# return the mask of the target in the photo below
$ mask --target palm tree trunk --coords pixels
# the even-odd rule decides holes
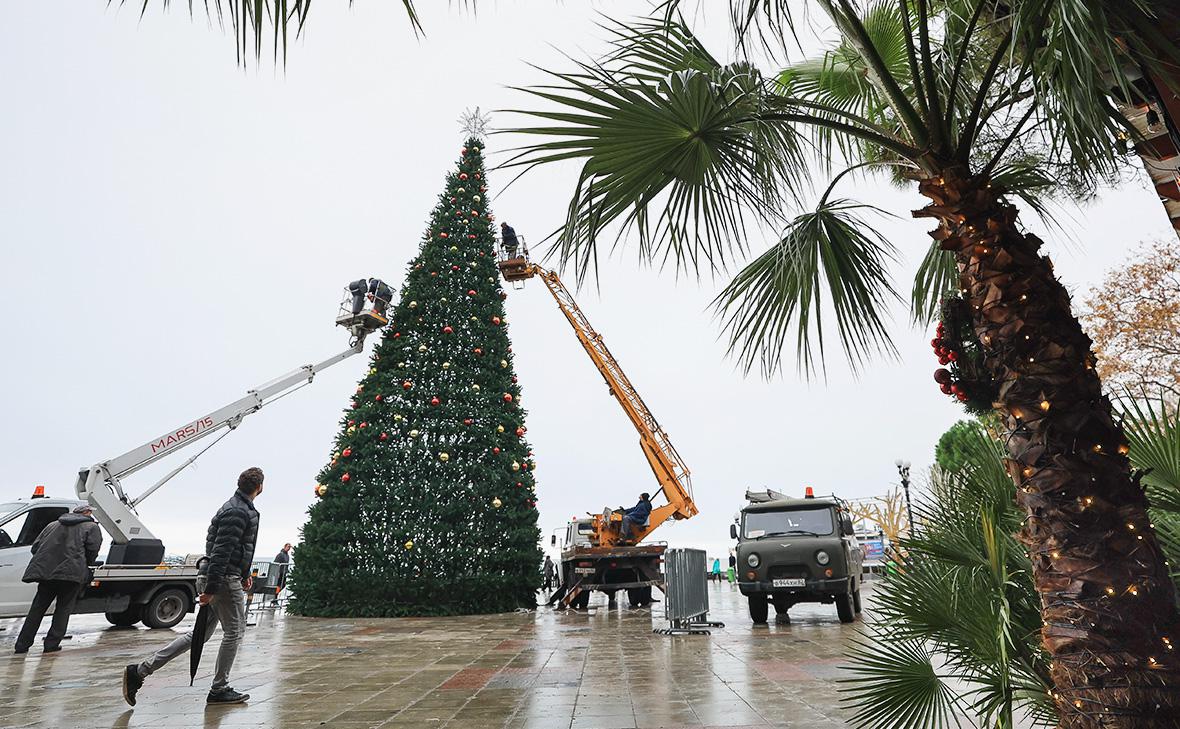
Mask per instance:
[[[1180,727],[1180,647],[1180,624],[1176,596],[1146,508],[1146,496],[1128,461],[1125,435],[1112,416],[1110,401],[1102,394],[1090,342],[1072,313],[1068,293],[1054,276],[1050,260],[1038,252],[1042,241],[1018,229],[1016,212],[987,181],[954,167],[920,183],[920,192],[934,202],[914,215],[937,218],[940,226],[931,234],[957,258],[962,292],[972,308],[976,332],[984,346],[986,366],[1000,388],[995,408],[1007,425],[1008,470],[1017,485],[1018,501],[1028,515],[1021,536],[1033,560],[1035,585],[1042,599],[1043,643],[1051,658],[1052,692],[1064,729]]]

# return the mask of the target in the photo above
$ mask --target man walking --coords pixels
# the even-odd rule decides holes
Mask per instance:
[[[43,653],[51,653],[61,650],[60,644],[66,633],[69,619],[78,596],[86,583],[90,581],[90,565],[96,560],[102,543],[102,532],[91,515],[92,509],[87,503],[77,507],[43,529],[31,546],[32,558],[22,578],[25,583],[37,582],[37,591],[15,645],[15,654],[26,654],[33,643],[45,614],[51,603],[56,602],[50,629],[44,640]]]
[[[237,692],[229,686],[229,676],[246,624],[245,591],[250,589],[250,573],[260,517],[253,503],[263,489],[264,474],[258,467],[250,467],[238,477],[236,493],[215,513],[207,532],[206,549],[207,557],[197,579],[199,604],[211,606],[205,628],[205,641],[219,623],[224,634],[216,661],[213,684],[206,701],[210,704],[233,704],[246,702],[250,695]],[[133,707],[136,703],[136,694],[146,678],[173,659],[188,652],[192,648],[193,635],[192,631],[176,639],[141,663],[126,666],[123,678],[124,699]]]

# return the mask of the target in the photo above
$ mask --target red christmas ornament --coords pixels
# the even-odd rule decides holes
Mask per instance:
[[[483,352],[482,349],[477,347],[478,348],[474,348],[473,352],[478,356],[482,356]]]
[[[437,406],[441,403],[438,397],[432,397],[431,401],[430,402],[432,406]]]
[[[494,316],[491,318],[491,322],[495,325],[500,325],[501,321],[501,320],[498,316]]]
[[[400,338],[400,332],[394,332],[393,337],[396,338]]]
[[[453,333],[453,328],[448,325],[449,326],[444,326],[442,330],[444,334],[449,334]]]
[[[938,359],[939,364],[944,365],[946,365],[950,363],[950,359],[947,357],[943,356],[939,356]]]
[[[350,474],[346,473],[341,476],[341,481],[346,483],[350,481],[351,479]]]
[[[517,376],[513,376],[511,379],[511,380],[514,384],[519,382]]]
[[[363,429],[364,428],[365,428],[369,425],[367,424],[369,423],[362,421],[359,425],[358,427]]]
[[[470,296],[474,296],[478,293],[476,291],[472,289],[473,290],[468,290],[467,295]]]
[[[970,398],[966,392],[960,392],[956,394],[956,396],[960,402],[965,402]]]
[[[480,173],[475,173],[474,175],[475,179],[481,179],[481,177]]]
[[[449,237],[447,232],[443,231],[445,232],[440,232],[439,237],[445,239]]]
[[[518,427],[515,432],[518,438],[523,436],[525,432],[523,428],[519,427]]]
[[[939,383],[950,383],[952,377],[950,372],[945,369],[941,368],[934,371],[934,380]]]
[[[403,388],[407,390],[411,388],[413,384],[409,381],[404,381],[402,384]]]
[[[381,441],[386,441],[388,438],[388,434],[384,432],[382,432],[379,437],[380,442]]]
[[[477,217],[479,216],[479,212],[477,210],[473,210],[472,209],[471,214],[473,217]]]
[[[494,455],[498,455],[500,452],[500,448],[498,447],[493,447],[492,452]]]
[[[459,179],[462,180],[467,180],[469,176],[465,173],[460,173],[459,175]]]
[[[527,461],[521,463],[521,470],[528,470],[529,465]]]
[[[452,197],[451,196],[450,201],[451,203],[455,203],[457,199],[458,198]]]
[[[349,426],[351,426],[355,425],[355,421],[353,420],[349,420],[348,423]]]
[[[474,234],[468,234],[468,238],[472,240],[476,239],[477,236]],[[482,253],[479,255],[483,255]]]
[[[948,395],[952,395],[951,384],[940,384],[940,389],[944,394]]]
[[[509,403],[513,401],[513,396],[509,393],[504,393],[503,398],[504,402]]]
[[[452,265],[451,268],[452,271],[457,271],[459,270],[459,266],[455,265]]]
[[[467,149],[466,147],[462,147],[460,151],[461,155],[466,155],[468,150]]]
[[[464,425],[469,426],[473,424],[473,419],[469,418],[468,418],[463,421]]]
[[[382,396],[381,394],[377,394],[374,399],[378,402],[382,401]]]
[[[941,346],[941,339],[935,338],[930,341],[931,346],[936,350]]]
[[[956,384],[951,384],[949,388],[952,393],[957,395],[962,392],[961,388]]]
[[[523,483],[521,482],[517,482],[516,485],[518,487],[523,487]]]
[[[351,449],[349,448],[345,448],[342,452],[342,456],[346,457],[350,457],[352,453]]]
[[[958,354],[954,351],[949,351],[946,356],[949,361],[954,362],[958,360]]]

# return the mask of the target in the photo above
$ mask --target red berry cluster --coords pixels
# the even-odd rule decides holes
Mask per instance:
[[[954,397],[963,403],[969,399],[969,395],[959,382],[956,382],[955,378],[951,371],[945,368],[939,368],[934,373],[934,378],[943,393]],[[944,365],[956,362],[959,357],[958,353],[947,345],[945,338],[945,330],[944,323],[940,321],[937,326],[936,337],[931,340],[931,345],[937,355],[939,364]]]

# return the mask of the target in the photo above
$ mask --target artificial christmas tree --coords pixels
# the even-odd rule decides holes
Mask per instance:
[[[319,616],[390,616],[489,613],[534,606],[540,575],[533,455],[528,445],[495,258],[495,239],[489,210],[481,138],[469,138],[434,210],[419,254],[410,264],[400,298],[381,341],[344,417],[328,465],[319,473],[292,576],[292,613]]]

